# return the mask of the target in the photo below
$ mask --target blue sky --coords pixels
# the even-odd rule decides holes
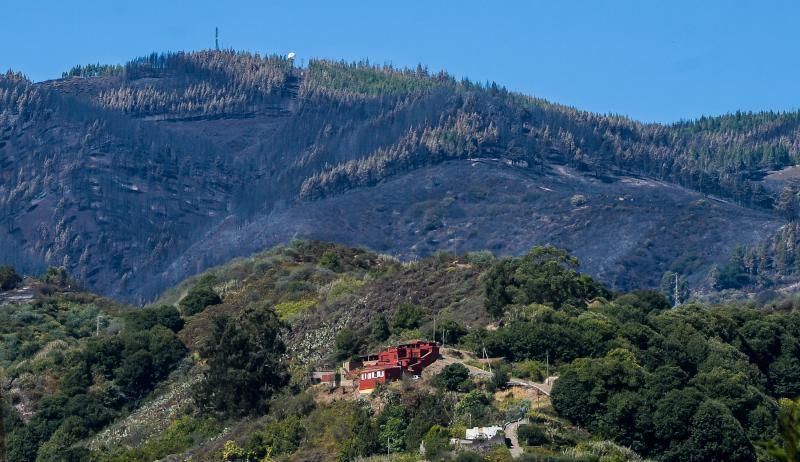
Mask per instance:
[[[219,26],[222,46],[243,50],[284,53],[295,51],[300,59],[319,57],[353,60],[368,58],[374,62],[413,66],[420,63],[479,81],[493,80],[514,90],[601,113],[620,113],[640,120],[668,122],[740,110],[795,110],[800,108],[800,33],[800,1],[574,1],[568,0],[501,2],[455,1],[278,1],[28,0],[5,3],[0,9],[0,69],[21,70],[35,81],[57,77],[74,64],[92,62],[119,63],[152,51],[189,50],[213,47],[214,26]]]

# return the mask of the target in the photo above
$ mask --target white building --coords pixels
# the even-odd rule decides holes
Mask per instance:
[[[466,431],[465,439],[469,440],[473,440],[482,439],[489,440],[495,437],[499,431],[503,431],[502,427],[494,425],[496,426],[484,427],[476,427],[468,429]]]

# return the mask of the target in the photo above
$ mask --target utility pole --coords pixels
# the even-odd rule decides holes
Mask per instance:
[[[549,370],[549,350],[546,350],[546,372],[545,383],[548,383],[550,375]]]
[[[100,335],[100,318],[102,317],[98,314],[96,318],[96,337],[99,337]]]
[[[436,342],[435,338],[436,332],[436,314],[434,314],[433,319],[433,340],[434,344]]]

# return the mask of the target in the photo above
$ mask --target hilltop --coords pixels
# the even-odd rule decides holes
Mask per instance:
[[[60,265],[91,289],[136,303],[154,300],[162,290],[213,265],[297,238],[316,238],[363,246],[407,260],[444,250],[460,253],[487,248],[504,255],[520,254],[534,244],[549,243],[566,247],[584,261],[584,268],[615,288],[655,287],[676,272],[695,293],[726,289],[754,292],[795,283],[795,235],[784,226],[796,218],[798,197],[790,167],[798,163],[799,113],[740,113],[671,125],[644,124],[619,116],[593,114],[506,90],[495,84],[478,84],[420,68],[406,69],[314,59],[303,69],[283,57],[222,51],[152,54],[121,65],[77,66],[57,80],[35,83],[11,72],[0,78],[0,208],[5,223],[0,232],[0,259],[29,274]],[[737,252],[760,255],[758,265],[737,260]]]

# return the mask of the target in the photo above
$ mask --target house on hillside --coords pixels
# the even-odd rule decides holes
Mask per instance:
[[[439,346],[437,342],[415,341],[410,343],[395,346],[387,349],[375,355],[371,355],[363,358],[361,367],[358,371],[357,379],[359,384],[359,391],[363,393],[371,392],[377,385],[401,379],[404,374],[418,376],[422,373],[423,369],[439,359]]]

